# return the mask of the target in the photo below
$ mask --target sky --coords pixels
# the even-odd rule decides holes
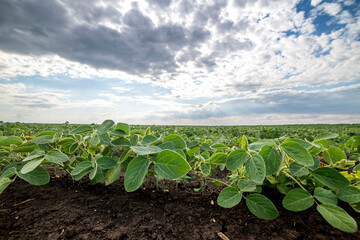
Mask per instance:
[[[106,119],[133,124],[200,125],[257,125],[335,123],[360,123],[360,0],[325,1],[321,0],[227,0],[216,1],[174,0],[122,1],[104,0],[0,0],[0,120],[9,122],[86,123],[100,123]]]

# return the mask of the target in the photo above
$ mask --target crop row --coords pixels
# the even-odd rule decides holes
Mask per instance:
[[[204,131],[200,128],[180,134],[173,129],[163,134],[150,128],[131,130],[129,125],[122,123],[115,124],[112,120],[106,120],[100,126],[92,125],[82,125],[75,128],[59,131],[44,131],[28,136],[0,136],[0,161],[2,165],[0,175],[0,194],[18,177],[33,185],[41,185],[49,183],[50,177],[47,169],[56,168],[68,173],[77,181],[87,176],[92,184],[101,183],[108,185],[119,179],[121,170],[125,170],[124,186],[127,192],[136,191],[150,177],[155,177],[158,182],[164,179],[184,182],[188,182],[198,175],[202,184],[196,191],[200,190],[210,183],[225,186],[217,198],[218,205],[225,208],[235,207],[243,198],[250,212],[262,219],[275,219],[278,215],[278,211],[273,203],[262,192],[263,186],[285,194],[281,205],[289,211],[303,211],[315,205],[317,210],[329,224],[343,231],[350,232],[357,232],[357,223],[345,210],[338,205],[338,200],[346,202],[356,211],[360,211],[360,165],[357,165],[360,142],[360,136],[350,136],[343,142],[330,141],[339,138],[339,134],[326,132],[304,139],[288,137],[282,137],[271,139],[248,139],[245,135],[223,138],[220,131],[216,140],[200,137],[196,131]],[[215,168],[225,169],[231,173],[224,181],[213,177]],[[350,152],[351,160],[347,158]]]

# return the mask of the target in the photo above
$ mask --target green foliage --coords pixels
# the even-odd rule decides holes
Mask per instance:
[[[278,217],[278,211],[272,202],[261,193],[263,189],[278,191],[284,195],[282,203],[285,209],[292,211],[301,211],[311,208],[315,209],[314,204],[323,217],[333,226],[344,231],[353,232],[357,230],[357,224],[346,211],[337,206],[339,199],[349,204],[356,211],[360,211],[360,133],[360,125],[325,125],[303,126],[205,127],[183,126],[130,126],[124,123],[116,123],[111,120],[105,120],[101,125],[41,124],[0,123],[0,194],[18,177],[33,185],[42,185],[48,183],[50,179],[47,169],[53,168],[70,174],[76,182],[85,177],[93,184],[101,183],[107,185],[111,184],[120,179],[120,172],[125,171],[124,185],[127,192],[134,192],[152,176],[158,181],[167,179],[185,183],[199,178],[201,186],[195,190],[205,189],[206,184],[211,183],[225,186],[217,198],[218,205],[225,208],[235,207],[244,198],[249,209],[255,216],[264,219],[272,219]],[[217,179],[215,175],[218,171],[224,171],[226,166],[226,180]],[[339,168],[347,171],[339,172]]]

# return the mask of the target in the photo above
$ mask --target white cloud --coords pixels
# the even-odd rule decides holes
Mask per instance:
[[[312,6],[316,6],[321,2],[323,1],[321,0],[311,0],[311,4]]]

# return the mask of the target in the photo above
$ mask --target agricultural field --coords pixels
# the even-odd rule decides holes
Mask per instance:
[[[74,125],[68,123],[60,124],[0,123],[0,239],[224,239],[359,239],[358,225],[360,217],[360,124],[256,126],[132,126],[106,119],[102,124]]]

